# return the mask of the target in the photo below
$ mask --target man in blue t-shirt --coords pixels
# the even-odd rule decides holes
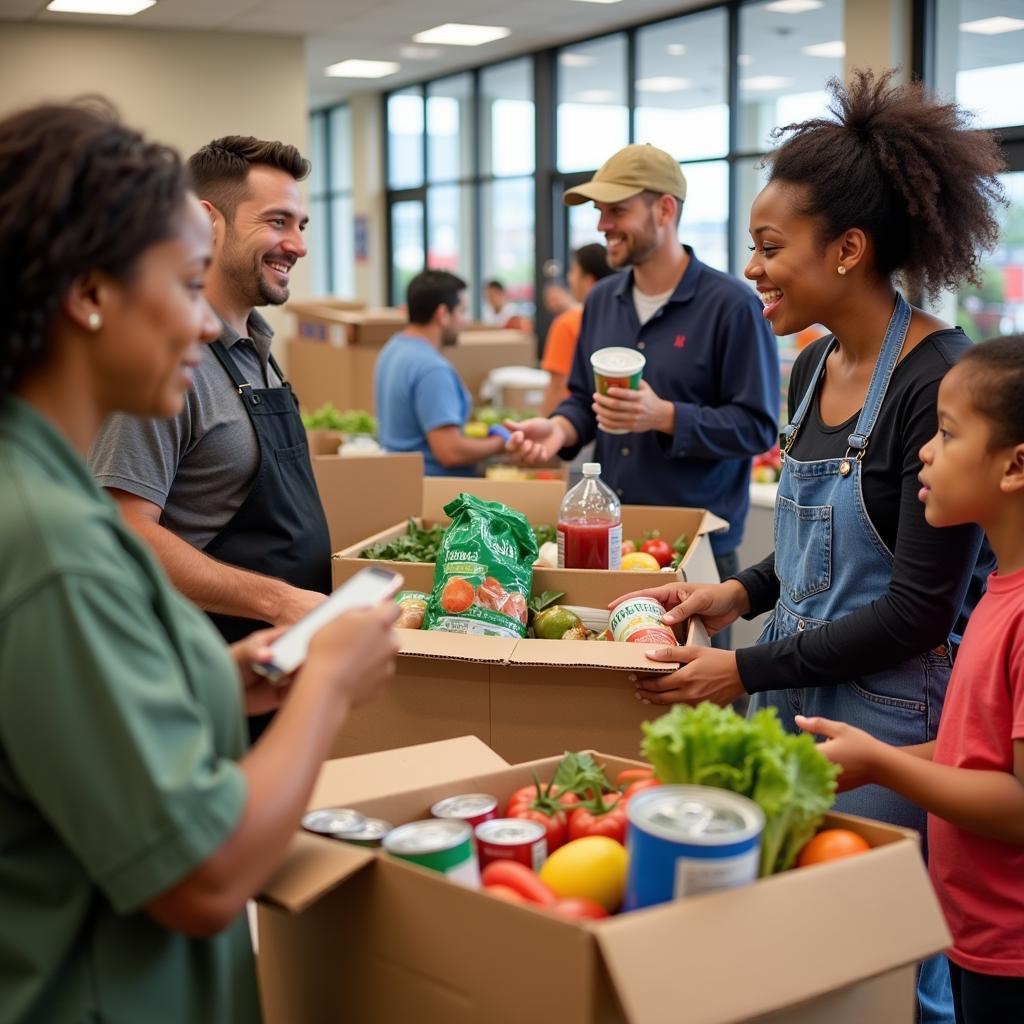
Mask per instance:
[[[504,449],[504,438],[498,433],[481,439],[463,436],[463,427],[471,413],[471,397],[453,365],[441,354],[442,348],[455,344],[466,318],[465,282],[449,272],[425,270],[412,279],[405,294],[410,323],[383,346],[373,374],[380,442],[387,452],[422,452],[426,476],[477,475],[477,464]]]

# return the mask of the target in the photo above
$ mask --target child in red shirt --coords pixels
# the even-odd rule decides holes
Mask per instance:
[[[989,578],[988,591],[973,612],[952,672],[936,741],[914,747],[894,748],[849,725],[820,718],[796,717],[802,729],[827,737],[821,752],[842,766],[841,790],[873,782],[888,787],[928,810],[929,871],[955,942],[948,952],[957,1024],[1007,1024],[1024,1021],[1024,335],[984,343],[969,351],[942,381],[938,395],[938,434],[921,449],[920,495],[928,523],[938,527],[974,522],[984,527],[999,567]]]

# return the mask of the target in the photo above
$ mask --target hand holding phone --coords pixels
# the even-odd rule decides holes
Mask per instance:
[[[376,566],[367,566],[331,593],[328,599],[298,621],[270,645],[271,656],[268,661],[252,664],[252,670],[276,684],[296,670],[305,660],[311,638],[325,625],[345,612],[355,609],[371,607],[394,596],[404,583],[402,575]]]

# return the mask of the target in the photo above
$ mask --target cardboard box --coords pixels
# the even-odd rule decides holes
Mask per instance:
[[[478,397],[482,386],[490,372],[504,366],[537,366],[536,340],[534,335],[521,331],[501,329],[465,330],[460,333],[457,344],[443,350],[443,354],[455,367],[472,396]]]
[[[312,460],[314,474],[329,528],[332,549],[351,545],[368,532],[378,528],[380,523],[413,514],[422,502],[423,460],[419,453],[399,454],[382,453],[357,456],[315,455]]]
[[[311,457],[326,455],[336,455],[344,439],[344,434],[338,430],[316,428],[307,430],[306,434]]]
[[[950,939],[920,855],[916,833],[858,818],[830,814],[825,824],[852,828],[874,846],[857,857],[792,871],[737,889],[713,893],[598,921],[573,921],[456,886],[441,875],[370,850],[306,834],[296,835],[282,866],[265,886],[258,909],[260,979],[266,1024],[327,1024],[342,1020],[386,1024],[408,1020],[423,1024],[519,1024],[534,1020],[549,1024],[770,1024],[909,1024],[913,1017],[914,963],[948,946]],[[548,777],[558,758],[506,767],[482,743],[466,738],[324,764],[310,807],[346,805],[397,823],[427,817],[433,801],[459,792],[488,791],[503,799],[538,773]],[[614,773],[628,762],[598,754]]]
[[[649,645],[608,642],[474,637],[441,632],[402,629],[398,667],[387,688],[371,705],[355,710],[333,746],[333,756],[344,756],[469,734],[476,735],[510,762],[540,757],[553,749],[581,749],[592,744],[624,756],[634,756],[639,748],[640,723],[652,717],[652,708],[637,701],[629,673],[662,673],[676,669],[676,664],[651,662],[646,656]],[[598,571],[550,571],[538,589],[564,591],[563,603],[601,608],[623,592],[609,573]],[[434,567],[422,563],[393,563],[405,580],[404,589],[431,591]],[[698,619],[689,624],[685,642],[708,645],[707,635]]]
[[[365,344],[382,344],[408,321],[405,313],[399,310],[385,307],[368,307],[363,303],[344,300],[330,300],[329,304],[303,303],[289,305],[288,310],[296,315],[296,336],[315,342],[327,342],[334,346]]]

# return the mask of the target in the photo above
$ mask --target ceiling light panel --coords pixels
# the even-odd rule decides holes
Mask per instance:
[[[327,77],[344,78],[378,79],[397,73],[402,65],[397,62],[357,59],[348,59],[327,67],[324,72]]]
[[[1002,16],[998,16],[959,24],[960,31],[985,35],[997,35],[1024,29],[1024,20]]]
[[[505,38],[511,34],[511,29],[505,27],[452,23],[447,23],[413,35],[413,41],[417,43],[444,45],[477,46]]]
[[[775,0],[775,2],[769,3],[762,9],[777,13],[790,14],[794,15],[804,13],[821,8],[823,5],[823,0]]]
[[[683,77],[665,76],[654,76],[649,78],[636,80],[636,87],[637,91],[652,93],[669,93],[686,90],[692,87],[692,80]]]
[[[845,43],[841,40],[835,40],[826,42],[808,45],[801,48],[801,52],[806,55],[814,57],[827,58],[841,58],[845,57]]]
[[[70,13],[115,16],[133,16],[155,5],[156,0],[52,0],[45,9],[55,13]]]

